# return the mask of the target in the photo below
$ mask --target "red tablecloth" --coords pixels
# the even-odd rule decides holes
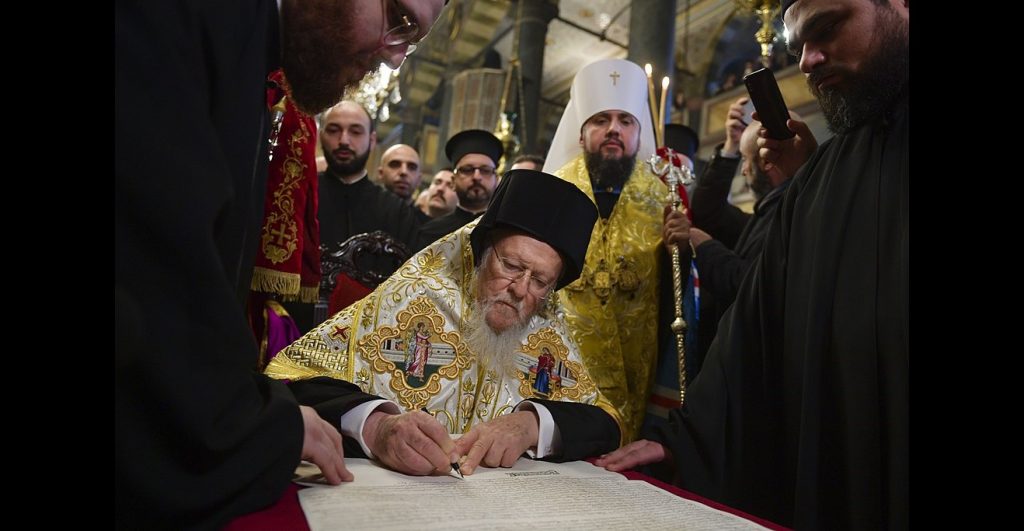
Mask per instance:
[[[309,527],[307,523],[298,500],[297,494],[301,487],[291,484],[278,502],[267,509],[238,518],[232,522],[225,529],[229,531],[262,531],[297,530],[308,531]],[[623,473],[628,479],[645,481],[662,489],[677,495],[741,517],[753,521],[770,529],[781,530],[785,528],[735,509],[723,505],[637,472],[628,471]]]

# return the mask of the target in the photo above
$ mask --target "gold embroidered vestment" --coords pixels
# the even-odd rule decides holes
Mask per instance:
[[[560,293],[566,321],[574,340],[579,346],[583,360],[602,393],[622,413],[624,438],[631,440],[637,436],[646,409],[658,347],[657,339],[660,253],[664,200],[668,193],[667,187],[639,161],[626,183],[609,217],[598,220],[594,227],[582,275]],[[557,171],[556,175],[575,184],[594,201],[594,195],[582,153]]]

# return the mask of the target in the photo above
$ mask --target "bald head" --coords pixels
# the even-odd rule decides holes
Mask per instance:
[[[779,185],[790,177],[782,173],[778,167],[773,165],[771,170],[765,171],[759,153],[757,142],[762,124],[754,119],[742,132],[739,144],[739,148],[742,159],[741,171],[757,197],[762,197],[775,187]],[[802,120],[799,114],[789,109],[790,118],[794,120]]]
[[[320,140],[328,168],[328,172],[348,183],[362,177],[370,152],[376,144],[376,134],[373,127],[373,121],[364,107],[354,101],[342,101],[330,109],[323,117],[320,132]]]
[[[415,149],[405,144],[397,144],[384,151],[378,171],[381,183],[391,192],[406,200],[412,200],[412,193],[419,187],[422,177],[419,156]]]
[[[741,171],[756,198],[760,198],[767,194],[774,186],[770,177],[763,169],[758,152],[757,140],[762,123],[754,119],[744,130],[740,137],[739,150],[742,158]]]
[[[741,135],[739,146],[740,154],[744,159],[757,160],[757,154],[758,148],[756,143],[758,136],[758,132],[761,127],[761,122],[753,120],[746,128]]]
[[[762,125],[759,121],[753,119],[743,132],[740,139],[739,148],[741,156],[745,159],[759,161],[757,141],[758,136],[758,132]],[[790,118],[794,120],[802,121],[802,117],[794,111],[788,110]]]

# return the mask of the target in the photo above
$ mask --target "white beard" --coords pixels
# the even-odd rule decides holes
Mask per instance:
[[[500,333],[495,332],[486,322],[486,315],[496,301],[480,301],[478,295],[480,268],[478,267],[474,273],[471,292],[475,298],[470,310],[470,314],[465,323],[463,339],[469,347],[477,356],[482,368],[497,371],[499,378],[514,375],[516,354],[522,347],[521,340],[531,318],[527,317]]]

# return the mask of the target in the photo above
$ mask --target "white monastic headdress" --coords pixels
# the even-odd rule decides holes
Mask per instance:
[[[577,73],[571,86],[570,97],[548,152],[543,171],[553,173],[581,153],[580,136],[582,126],[590,117],[599,112],[611,110],[621,110],[631,113],[640,123],[640,141],[637,156],[638,164],[642,164],[652,156],[656,149],[654,131],[648,104],[647,78],[643,69],[635,63],[620,59],[607,59],[586,65]]]

